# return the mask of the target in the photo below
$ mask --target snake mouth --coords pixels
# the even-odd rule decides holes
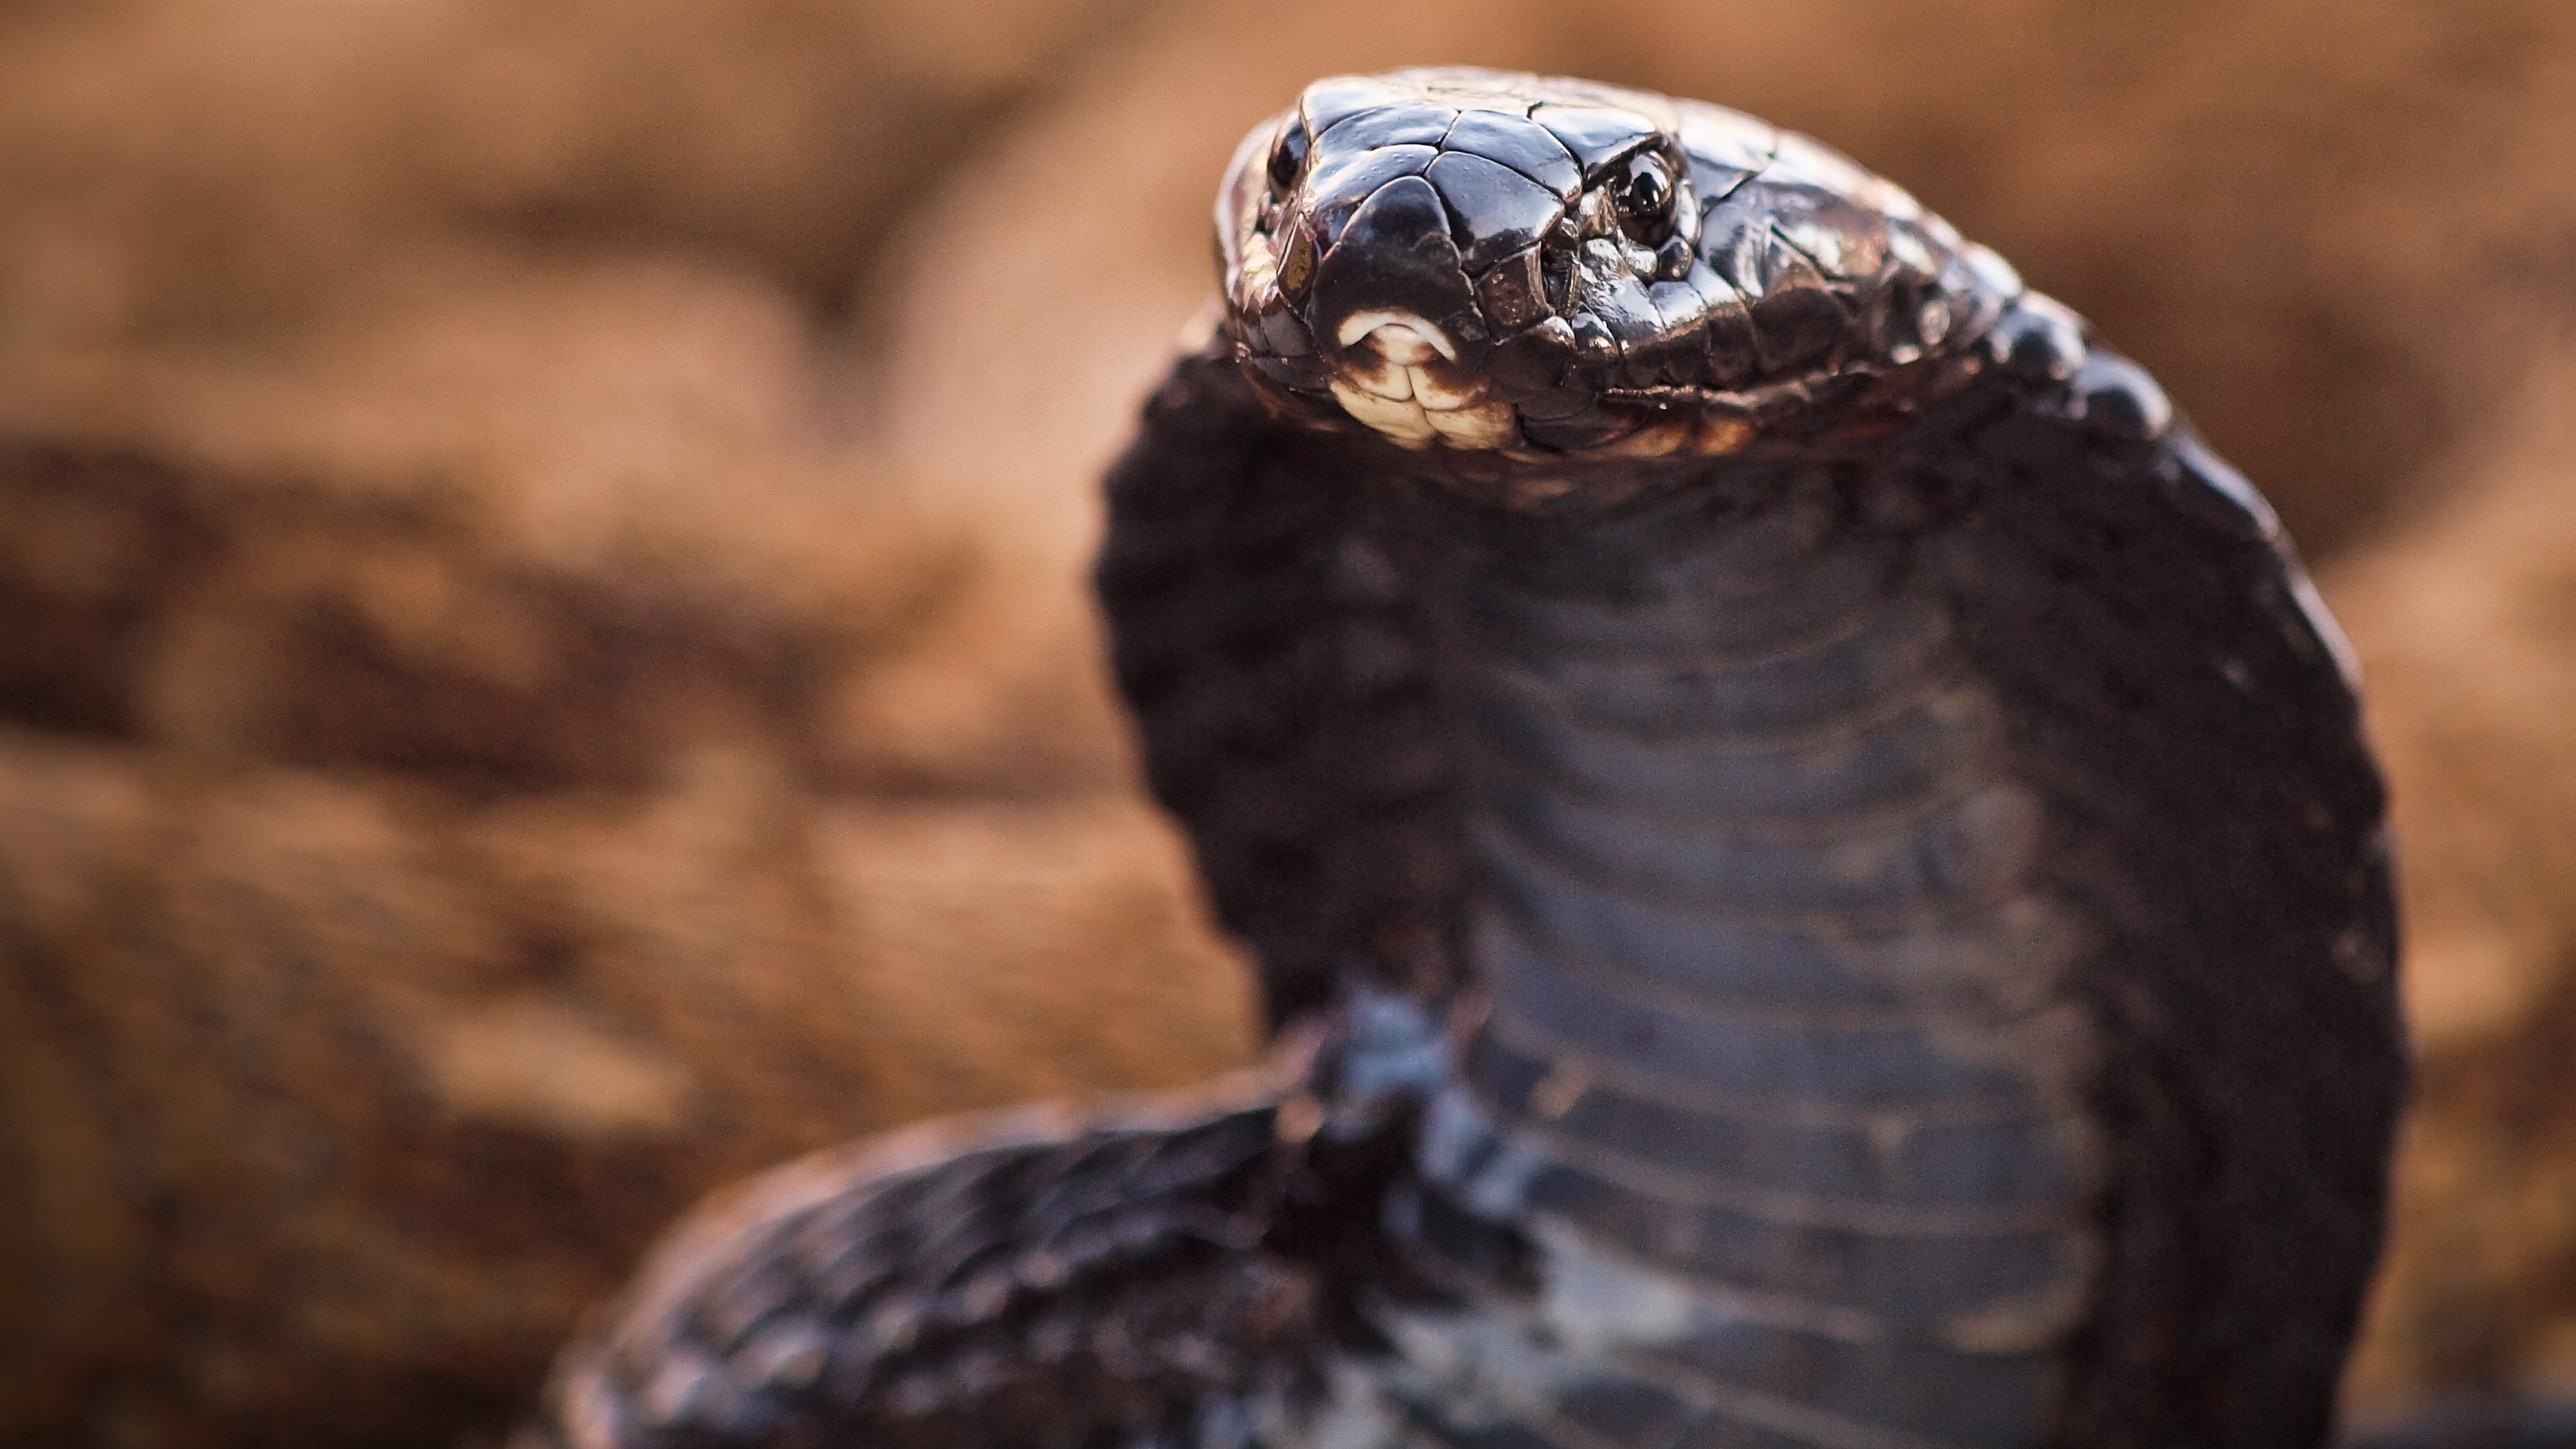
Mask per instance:
[[[1489,380],[1460,367],[1460,348],[1443,327],[1412,313],[1380,309],[1352,313],[1336,328],[1335,341],[1341,345],[1329,383],[1330,392],[1348,415],[1404,447],[1423,448],[1444,442],[1453,447],[1488,449],[1505,447],[1517,438],[1517,416],[1509,403],[1495,396]]]

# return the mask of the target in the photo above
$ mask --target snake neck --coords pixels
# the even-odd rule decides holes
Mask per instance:
[[[1466,833],[1481,885],[1465,914],[1475,987],[1462,1005],[1455,1070],[1432,1096],[1417,1150],[1422,1188],[1394,1217],[1431,1273],[1520,1280],[1560,1360],[1510,1369],[1542,1380],[1597,1371],[1581,1344],[1653,1351],[1679,1379],[1637,1391],[1664,1416],[1810,1416],[1925,1443],[2022,1443],[2039,1432],[2058,1382],[2057,1349],[2082,1313],[2093,1263],[2094,1132],[2085,1107],[2087,1020],[2063,989],[2088,940],[2081,919],[2040,887],[2044,806],[2017,775],[2002,708],[1964,659],[1931,484],[1810,462],[1717,464],[1592,515],[1532,518],[1418,493],[1453,717],[1472,765]],[[1495,1229],[1524,1244],[1516,1266],[1497,1267]]]

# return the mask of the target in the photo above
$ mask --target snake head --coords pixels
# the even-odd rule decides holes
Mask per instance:
[[[1235,355],[1274,407],[1325,428],[1362,424],[1406,447],[1490,451],[1521,457],[1731,452],[1820,402],[1962,355],[2020,289],[2009,268],[1891,185],[1820,145],[1729,110],[1579,81],[1450,67],[1321,80],[1244,139],[1219,194],[1217,225]]]

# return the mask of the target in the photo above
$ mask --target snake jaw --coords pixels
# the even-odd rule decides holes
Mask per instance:
[[[1493,397],[1489,380],[1458,370],[1459,345],[1437,324],[1410,313],[1383,310],[1353,313],[1336,329],[1335,340],[1344,346],[1340,368],[1330,385],[1333,397],[1350,416],[1405,447],[1422,448],[1438,444],[1482,450],[1506,446],[1516,438],[1516,417],[1509,404]]]

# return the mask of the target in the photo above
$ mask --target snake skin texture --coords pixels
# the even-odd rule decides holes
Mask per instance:
[[[1245,141],[1217,204],[1227,303],[1212,339],[1177,362],[1112,476],[1098,584],[1155,792],[1191,833],[1220,918],[1254,951],[1283,1047],[1261,1078],[1120,1115],[954,1123],[896,1153],[793,1168],[686,1231],[557,1374],[553,1432],[579,1446],[833,1443],[1695,1449],[2318,1445],[2380,1237],[2388,1153],[2404,1078],[2384,804],[2342,645],[2258,494],[2201,445],[2144,373],[1904,194],[1818,145],[1718,108],[1570,81],[1447,69],[1323,81]]]

